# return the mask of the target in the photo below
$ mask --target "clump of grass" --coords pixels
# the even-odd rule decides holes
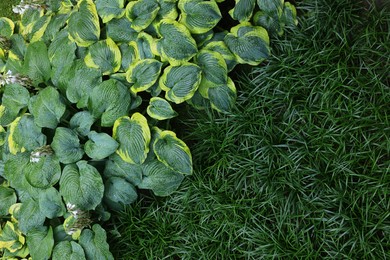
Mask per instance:
[[[270,258],[341,259],[390,259],[390,121],[390,92],[388,72],[390,54],[389,11],[366,10],[362,4],[351,0],[319,0],[300,3],[300,11],[307,16],[300,19],[300,28],[273,42],[274,53],[266,65],[253,69],[249,75],[239,75],[237,108],[231,113],[219,116],[212,111],[198,112],[191,110],[182,123],[186,125],[184,140],[191,145],[196,168],[194,175],[185,180],[179,191],[166,199],[144,196],[139,203],[119,215],[113,223],[121,237],[113,239],[112,248],[118,259],[266,259]]]
[[[14,21],[15,21],[18,19],[18,15],[13,13],[12,11],[12,7],[18,5],[20,2],[20,0],[5,0],[0,2],[0,17],[7,17]]]

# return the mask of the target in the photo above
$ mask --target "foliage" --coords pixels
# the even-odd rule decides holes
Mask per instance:
[[[233,108],[236,97],[235,84],[228,74],[238,64],[258,65],[270,55],[269,37],[266,29],[238,19],[241,23],[231,28],[217,28],[222,16],[218,5],[215,1],[187,0],[172,1],[162,0],[113,1],[101,0],[25,0],[13,9],[22,16],[15,22],[7,18],[0,18],[0,74],[1,95],[0,116],[0,157],[1,161],[0,176],[0,217],[8,220],[0,225],[0,253],[5,257],[31,257],[35,259],[60,259],[66,256],[84,259],[112,259],[101,223],[109,219],[111,210],[120,210],[137,200],[139,190],[150,190],[157,196],[168,196],[176,190],[185,177],[193,173],[192,156],[188,147],[173,131],[160,129],[163,122],[178,115],[173,106],[186,102],[198,108],[212,107],[218,111],[227,112]],[[287,16],[294,21],[295,13],[291,12]]]

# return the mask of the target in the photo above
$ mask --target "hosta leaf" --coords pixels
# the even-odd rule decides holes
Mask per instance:
[[[189,60],[198,53],[197,45],[195,41],[192,37],[188,29],[183,25],[173,20],[167,19],[162,19],[157,28],[159,34],[161,38],[157,43],[157,47],[161,57],[163,61],[169,61],[172,65],[176,65]]]
[[[39,91],[38,95],[34,96],[30,99],[29,106],[29,110],[34,117],[34,121],[38,127],[45,127],[55,129],[60,121],[61,118],[65,112],[66,107],[62,100],[58,91],[53,87],[47,87]]]
[[[76,132],[68,128],[58,127],[55,132],[51,146],[55,153],[58,157],[60,162],[66,164],[73,163],[79,161],[82,157],[85,151],[82,149]]]
[[[166,92],[165,98],[170,101],[177,103],[181,103],[191,98],[197,89],[200,83],[201,79],[201,73],[202,71],[199,66],[191,63],[186,62],[181,65],[175,66],[170,66],[165,69],[163,74],[160,78],[159,82],[159,86]]]
[[[23,116],[17,118],[11,123],[9,127],[8,142],[9,150],[11,154],[15,154],[19,152],[31,151],[46,144],[46,136],[41,133],[41,128],[35,125],[34,121],[33,116],[28,114],[24,114]]]
[[[210,30],[204,33],[200,34],[194,34],[192,35],[195,40],[197,44],[198,48],[204,45],[204,44],[212,39],[214,35],[214,30]]]
[[[264,28],[257,26],[253,26],[248,23],[241,23],[231,29],[231,33],[230,33],[225,37],[224,41],[230,50],[236,57],[238,62],[242,64],[259,65],[264,59],[268,58],[270,52],[269,41],[269,37],[267,32]]]
[[[283,8],[284,0],[257,0],[257,4],[260,9],[266,12],[276,12],[281,13]]]
[[[98,133],[94,131],[91,131],[88,135],[89,140],[85,143],[85,153],[91,158],[95,160],[99,160],[103,159],[107,157],[115,152],[119,145],[112,137],[105,133]]]
[[[12,20],[6,17],[1,17],[0,20],[0,36],[6,37],[7,38],[11,37],[11,36],[14,32],[15,25],[14,24]]]
[[[76,42],[78,46],[87,47],[99,40],[100,34],[100,27],[99,20],[95,4],[94,4],[93,0],[82,0],[78,2],[78,10],[70,15],[68,22],[68,28],[71,39]]]
[[[212,107],[213,108],[220,112],[227,112],[231,111],[232,107],[234,106],[237,94],[236,93],[236,89],[233,81],[229,78],[227,84],[220,85],[208,89],[208,97],[210,100]]]
[[[199,34],[204,33],[214,28],[221,19],[222,15],[216,2],[212,1],[194,0],[179,0],[178,7],[181,12],[181,16],[179,22],[183,24],[188,28],[191,33],[195,34]]]
[[[100,41],[95,43],[89,47],[89,51],[87,55],[84,60],[87,66],[93,68],[100,69],[103,75],[106,75],[114,73],[118,71],[120,67],[121,63],[121,53],[118,47],[112,39],[108,38],[108,39]]]
[[[20,230],[23,234],[27,234],[30,231],[34,229],[38,228],[42,226],[45,220],[45,216],[44,215],[41,211],[38,202],[37,202],[32,199],[27,199],[29,200],[24,201],[21,206],[19,212],[19,220],[18,218],[19,225],[18,225]]]
[[[157,15],[160,8],[158,2],[155,0],[140,0],[136,1],[130,1],[126,7],[126,16],[131,22],[131,26],[135,31],[139,32],[148,27],[153,21]]]
[[[88,111],[80,111],[73,115],[73,116],[70,120],[70,128],[77,132],[80,136],[86,136],[90,131],[91,127],[93,124],[95,120],[91,113]]]
[[[31,257],[34,259],[40,259],[45,260],[50,259],[50,258],[54,244],[53,231],[51,226],[48,228],[44,226],[42,226],[29,232],[27,238],[27,245],[29,249]]]
[[[130,20],[126,17],[124,17],[117,19],[113,19],[106,24],[107,36],[107,37],[112,39],[113,41],[118,42],[127,43],[137,38],[138,32],[134,30],[131,26],[131,24]]]
[[[62,173],[60,181],[60,192],[65,202],[77,206],[75,207],[81,210],[93,210],[99,204],[100,204],[103,196],[104,188],[103,182],[100,174],[95,167],[88,164],[87,165],[87,161],[80,161],[75,164],[66,165]]]
[[[274,34],[281,35],[283,34],[283,30],[282,23],[280,20],[279,15],[275,12],[269,12],[259,11],[254,15],[253,19],[253,23],[258,26],[262,26],[262,27],[266,28],[269,34]]]
[[[105,188],[104,201],[111,209],[119,211],[124,209],[124,205],[129,205],[135,201],[138,197],[137,192],[134,186],[123,178],[115,177],[111,177],[105,181]]]
[[[61,241],[54,247],[53,252],[52,260],[61,260],[65,259],[76,260],[85,260],[85,254],[83,248],[77,243],[73,241]]]
[[[27,36],[27,41],[28,39],[30,43],[41,40],[48,25],[51,20],[52,16],[48,15],[42,15],[33,25],[31,31]]]
[[[134,113],[131,118],[125,116],[120,118],[115,121],[113,129],[113,137],[117,140],[120,145],[117,151],[118,155],[126,162],[134,164],[142,164],[145,160],[149,151],[149,146],[151,135],[147,120],[144,116],[139,113]]]
[[[124,5],[124,0],[96,0],[96,5],[97,11],[99,15],[102,19],[104,24],[108,22],[114,18],[119,18],[123,16],[125,12]]]
[[[77,47],[77,45],[73,42],[69,40],[68,35],[69,35],[67,30],[62,30],[61,32],[57,34],[53,41],[51,43],[48,50],[49,60],[50,60],[53,67],[60,68],[71,65],[76,58],[75,52]]]
[[[119,46],[122,58],[121,67],[120,69],[123,71],[127,71],[132,63],[135,62],[138,57],[137,49],[136,48],[136,44],[130,44],[124,43]]]
[[[9,207],[16,203],[17,199],[15,192],[13,189],[8,187],[0,186],[0,216],[4,216],[8,215],[8,211]]]
[[[154,59],[144,59],[136,62],[131,65],[128,70],[126,74],[126,78],[128,82],[133,83],[131,90],[135,93],[146,90],[154,84],[157,80],[159,76],[161,71],[162,63]]]
[[[23,70],[26,75],[28,75],[35,85],[38,85],[39,83],[46,82],[50,79],[51,67],[48,55],[48,51],[45,43],[41,41],[37,41],[28,45],[25,56]]]
[[[30,163],[26,166],[26,179],[29,183],[33,187],[45,189],[55,185],[59,181],[61,173],[61,169],[59,161],[55,156],[51,155],[47,155],[37,159],[38,161],[30,159]]]
[[[177,0],[172,1],[162,0],[157,0],[159,4],[160,8],[155,19],[153,23],[158,23],[163,19],[170,19],[175,20],[178,18],[179,14],[177,8]]]
[[[123,178],[134,185],[138,185],[141,181],[142,177],[142,170],[141,166],[134,164],[132,164],[128,163],[121,159],[121,158],[118,154],[114,154],[110,156],[110,157],[106,162],[106,166],[104,171],[104,175],[106,178],[117,177]]]
[[[24,87],[18,84],[9,84],[4,87],[4,92],[2,98],[2,105],[6,107],[10,110],[15,114],[17,115],[21,109],[27,107],[30,97],[29,91]]]
[[[18,116],[18,112],[15,111],[10,108],[3,105],[0,105],[0,125],[5,126],[9,124],[14,121],[17,117]]]
[[[284,5],[283,13],[281,18],[284,24],[285,24],[288,26],[295,26],[298,24],[297,15],[296,9],[295,6],[288,2],[287,1]]]
[[[94,117],[97,118],[101,117],[101,126],[112,126],[116,119],[127,114],[129,110],[131,103],[131,96],[129,91],[127,87],[118,81],[114,79],[110,79],[102,82],[101,84],[95,87],[90,95],[89,109]]]
[[[134,45],[135,49],[137,53],[137,58],[142,59],[151,59],[155,57],[155,55],[158,55],[156,41],[152,36],[144,32],[140,32],[136,40],[132,42],[130,42],[130,45]]]
[[[7,221],[2,229],[0,227],[0,248],[4,248],[11,252],[11,253],[15,252],[23,247],[25,243],[25,238],[17,228],[16,224],[13,223],[9,221]]]
[[[147,108],[147,114],[151,117],[158,120],[163,120],[172,118],[178,115],[177,112],[174,111],[169,103],[169,102],[164,99],[157,97],[152,97],[150,100],[149,105]]]
[[[185,143],[181,139],[177,138],[175,133],[171,131],[161,131],[153,145],[153,149],[159,161],[174,171],[183,174],[188,175],[192,174],[192,157],[189,149]]]
[[[26,52],[27,50],[27,45],[24,39],[21,35],[17,34],[15,34],[10,37],[11,44],[11,48],[9,51],[8,55],[8,59],[21,60],[23,60]],[[9,68],[7,68],[14,72],[18,72]]]
[[[23,14],[21,16],[19,26],[19,32],[24,38],[28,38],[31,32],[34,25],[44,14],[43,10],[41,10],[33,8],[27,8]]]
[[[211,82],[215,84],[222,84],[226,83],[227,79],[227,66],[225,61],[223,57],[220,53],[213,51],[205,50],[201,50],[196,57],[195,63],[202,69],[202,77],[206,80]]]
[[[66,212],[65,206],[64,206],[61,195],[60,194],[56,188],[51,187],[49,188],[41,191],[38,198],[41,211],[47,218],[52,219],[56,217],[60,217],[64,215]]]
[[[10,186],[19,191],[24,190],[26,185],[25,185],[27,181],[25,178],[24,170],[28,164],[29,162],[29,153],[25,152],[27,153],[18,153],[17,155],[13,155],[9,156],[4,166],[4,176],[7,180],[9,182]]]
[[[55,41],[56,36],[60,31],[66,25],[66,21],[67,21],[70,15],[69,13],[65,14],[57,14],[53,20],[52,18],[47,26],[43,36],[43,40],[46,42],[52,42],[54,39]]]
[[[237,21],[242,22],[248,21],[251,19],[252,15],[256,2],[256,0],[235,0],[236,3],[234,8],[229,11],[230,16],[235,20],[239,20]]]
[[[182,174],[178,173],[167,167],[162,163],[156,160],[143,164],[144,176],[141,183],[138,186],[139,188],[144,189],[148,189],[152,190],[155,195],[160,196],[167,196],[173,193],[178,188],[182,181],[184,177]]]
[[[202,49],[204,50],[208,50],[216,52],[221,54],[224,59],[227,66],[228,73],[229,72],[233,70],[233,69],[237,64],[236,58],[223,41],[213,41],[209,43]]]
[[[85,252],[87,259],[102,260],[113,260],[114,258],[109,250],[109,246],[106,240],[107,238],[105,230],[98,224],[92,225],[92,230],[88,229],[84,229],[80,237],[79,242]]]

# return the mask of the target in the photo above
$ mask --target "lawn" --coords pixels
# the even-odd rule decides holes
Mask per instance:
[[[284,37],[273,40],[273,55],[267,63],[247,72],[237,72],[239,97],[235,111],[224,116],[211,111],[199,112],[190,110],[179,124],[187,126],[180,134],[191,146],[196,168],[194,175],[186,179],[178,192],[166,199],[145,195],[138,203],[116,217],[113,226],[111,247],[118,259],[268,259],[272,258],[339,259],[385,259],[390,257],[390,162],[389,158],[390,146],[390,93],[388,72],[390,55],[389,11],[379,11],[349,0],[336,1],[318,0],[299,4],[300,18],[299,29],[290,30]]]
[[[20,2],[20,0],[2,0],[0,4],[0,17],[7,17],[13,19],[11,20],[16,20],[18,17],[18,15],[14,14],[12,11],[12,6],[15,6],[19,4]]]

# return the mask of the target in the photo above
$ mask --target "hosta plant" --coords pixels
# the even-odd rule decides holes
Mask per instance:
[[[31,257],[35,259],[112,259],[101,222],[109,220],[111,210],[119,210],[135,201],[140,190],[151,190],[156,196],[167,196],[176,190],[185,176],[192,174],[192,158],[188,146],[172,132],[160,125],[169,126],[168,120],[178,115],[175,105],[186,102],[198,108],[211,107],[222,112],[231,110],[237,93],[234,83],[228,74],[238,63],[256,65],[268,57],[270,49],[267,29],[240,18],[240,23],[230,28],[218,28],[222,16],[219,7],[221,1],[183,0],[139,0],[135,1],[115,0],[32,0],[23,2],[14,10],[22,15],[16,23],[7,18],[0,18],[0,219],[0,255],[8,259]],[[294,9],[285,3],[281,17],[295,19]],[[232,17],[241,17],[243,3],[238,0]],[[263,1],[258,1],[260,9]],[[268,12],[271,6],[263,9]]]

